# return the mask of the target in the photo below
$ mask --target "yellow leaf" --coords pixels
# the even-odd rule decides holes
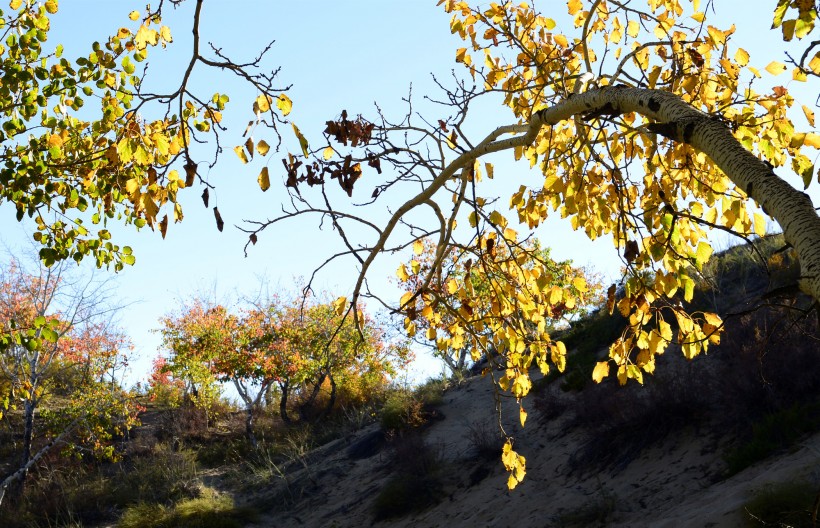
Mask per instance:
[[[459,288],[458,284],[456,280],[451,278],[447,282],[447,287],[448,293],[452,295],[456,293],[459,289]]]
[[[725,43],[726,39],[726,33],[712,26],[708,26],[707,31],[709,35],[712,39],[716,47],[720,47]]]
[[[129,13],[129,19],[133,21],[135,21],[140,18],[140,12],[135,10]]]
[[[410,261],[411,267],[411,269],[413,274],[418,274],[420,270],[421,264],[420,262],[414,259]]]
[[[413,296],[413,292],[408,291],[403,294],[400,300],[400,307],[404,307],[409,303]]]
[[[754,212],[753,217],[754,231],[756,235],[762,238],[766,235],[767,225],[765,218],[760,213]]]
[[[703,12],[696,12],[691,15],[691,18],[700,23],[701,22],[705,21],[705,16]]]
[[[260,140],[256,145],[256,149],[259,154],[263,156],[267,155],[270,149],[270,145],[264,140]]]
[[[342,296],[333,301],[333,307],[335,312],[337,316],[341,316],[345,311],[347,307],[347,300],[345,296]]]
[[[518,482],[514,477],[512,474],[508,477],[507,485],[509,490],[511,491],[517,486]]]
[[[126,181],[126,192],[129,194],[133,194],[138,190],[140,189],[140,184],[138,180],[136,179],[130,179]]]
[[[766,66],[765,70],[772,75],[778,75],[782,73],[787,69],[785,64],[781,62],[777,61],[772,61]]]
[[[435,328],[431,327],[427,329],[426,334],[427,339],[432,341],[436,339],[437,335],[437,332]]]
[[[493,179],[494,175],[494,169],[493,165],[489,163],[485,163],[485,171],[486,169],[488,179]]]
[[[748,52],[741,48],[739,48],[736,53],[734,58],[736,63],[741,66],[747,66],[750,57]]]
[[[396,274],[399,280],[404,282],[408,280],[409,278],[409,274],[408,274],[406,266],[402,263],[397,270]]]
[[[157,31],[152,29],[145,25],[142,25],[137,32],[134,38],[134,42],[138,50],[143,50],[149,45],[156,45],[159,35]]]
[[[625,385],[628,379],[627,370],[625,365],[621,365],[618,369],[617,376],[618,381],[621,386]]]
[[[820,135],[813,133],[807,133],[802,144],[807,145],[820,150]]]
[[[300,144],[300,146],[304,156],[307,157],[309,156],[309,145],[307,140],[302,134],[298,128],[294,123],[291,123],[294,132]]]
[[[169,42],[169,43],[173,41],[171,33],[170,28],[166,26],[162,26],[160,29],[160,36],[164,41]]]
[[[820,52],[817,52],[808,63],[808,67],[812,72],[816,74],[820,74]]]
[[[9,5],[12,10],[17,10],[21,6],[22,2],[21,0],[11,0]]]
[[[815,112],[805,105],[802,105],[802,109],[807,120],[812,127],[816,126],[815,125]]]
[[[423,242],[420,240],[415,240],[413,243],[413,251],[415,255],[421,255],[424,249]]]
[[[254,142],[252,138],[248,138],[245,143],[245,147],[249,155],[251,160],[253,159],[254,146]]]
[[[519,415],[521,426],[524,427],[527,419],[527,413],[523,407],[524,406],[520,407]]]
[[[577,277],[572,280],[573,285],[579,293],[584,293],[588,291],[586,280],[582,277]]]
[[[609,375],[610,368],[608,360],[603,362],[598,362],[595,367],[592,374],[592,378],[596,383],[600,383],[603,379]]]
[[[280,94],[277,99],[276,104],[277,108],[281,111],[283,116],[287,116],[291,112],[293,104],[290,98],[285,94]]]
[[[245,164],[249,161],[244,148],[243,146],[237,146],[233,149],[241,161]]]
[[[327,161],[328,160],[332,158],[334,154],[334,151],[332,147],[328,146],[323,151],[323,159]]]
[[[254,110],[263,113],[270,111],[270,100],[268,96],[264,94],[258,96],[255,100],[254,105]]]
[[[263,167],[258,177],[258,183],[262,191],[267,191],[270,187],[270,183],[269,172],[268,167]]]
[[[640,26],[638,22],[634,20],[630,20],[627,26],[627,35],[633,38],[637,37],[639,33]]]

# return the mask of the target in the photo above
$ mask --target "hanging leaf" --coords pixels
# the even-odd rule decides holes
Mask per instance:
[[[268,167],[263,167],[258,177],[258,183],[262,191],[267,191],[270,187],[270,183]]]
[[[249,161],[247,156],[245,152],[245,148],[242,146],[236,146],[233,150],[237,155],[242,162],[243,164],[247,164]]]
[[[283,116],[287,116],[291,112],[292,108],[292,101],[288,96],[284,94],[280,94],[277,99],[276,104],[277,108],[281,111]]]
[[[265,140],[261,140],[256,144],[256,149],[259,154],[263,156],[266,156],[270,150],[270,146]]]
[[[218,207],[214,207],[213,210],[215,218],[218,231],[222,232],[224,227],[224,222],[218,209]]]
[[[307,157],[309,156],[309,145],[307,140],[300,131],[298,127],[293,123],[291,122],[294,133],[299,141],[300,147],[304,156]]]

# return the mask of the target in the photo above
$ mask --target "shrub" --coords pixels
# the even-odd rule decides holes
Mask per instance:
[[[381,416],[381,426],[384,431],[398,431],[415,428],[423,425],[426,421],[423,410],[424,406],[422,402],[416,399],[413,394],[405,390],[397,390],[388,396],[382,409]]]
[[[130,507],[124,512],[117,525],[118,528],[239,528],[254,520],[256,516],[254,511],[247,508],[237,508],[231,498],[217,495],[212,490],[206,490],[201,497],[184,500],[171,507],[158,504],[140,503]]]

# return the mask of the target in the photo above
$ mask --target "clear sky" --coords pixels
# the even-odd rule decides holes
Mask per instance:
[[[288,94],[295,103],[290,117],[310,139],[319,140],[326,120],[336,118],[343,108],[353,115],[374,116],[374,101],[390,116],[399,119],[407,111],[403,100],[412,84],[415,102],[432,118],[437,117],[432,106],[423,102],[423,95],[438,95],[430,74],[448,80],[460,40],[449,33],[449,16],[431,0],[318,0],[311,2],[205,0],[201,32],[203,41],[211,42],[239,62],[251,59],[271,40],[276,41],[266,63],[272,68],[281,66],[281,86],[294,85]],[[211,193],[211,206],[218,205],[227,225],[221,234],[215,229],[212,210],[204,208],[199,200],[200,186],[184,193],[185,221],[169,227],[165,241],[156,233],[114,227],[118,243],[132,246],[138,263],[118,275],[118,290],[122,304],[132,303],[122,313],[121,322],[135,344],[134,380],[142,377],[160,341],[150,330],[157,327],[158,318],[174,308],[179,300],[203,291],[223,302],[256,292],[262,280],[292,292],[298,277],[304,277],[341,246],[331,229],[318,230],[318,219],[297,220],[263,234],[246,259],[242,251],[247,236],[233,227],[244,219],[262,219],[276,214],[286,198],[280,154],[269,154],[272,188],[263,194],[255,181],[262,164],[242,165],[230,149],[241,142],[254,95],[228,75],[201,68],[193,81],[194,90],[208,98],[215,90],[232,96],[224,121],[230,130],[223,136],[224,158],[206,177],[218,188]],[[49,44],[63,43],[68,57],[87,55],[93,40],[103,40],[118,27],[129,24],[128,12],[145,8],[145,1],[61,0],[61,11],[53,20]],[[735,22],[739,29],[732,41],[752,53],[752,62],[764,66],[772,59],[783,60],[779,36],[769,30],[773,1],[716,0],[717,26]],[[536,233],[558,258],[570,258],[580,265],[590,264],[609,279],[617,279],[620,264],[610,242],[590,243],[582,234],[573,232],[567,223],[556,218]],[[189,0],[177,12],[168,6],[164,23],[170,26],[175,40],[168,50],[151,53],[148,85],[158,90],[177,86],[189,57],[191,16],[194,2]],[[317,286],[339,296],[350,292],[358,269],[354,261],[341,261],[320,275]],[[0,206],[0,238],[13,252],[24,246],[32,230],[31,223],[16,224],[12,208]],[[404,254],[381,257],[369,277],[372,289],[388,297],[397,295],[391,278]],[[478,107],[471,125],[477,138],[501,124],[510,124],[510,114],[497,104]],[[517,186],[538,178],[523,165],[514,165],[509,154],[497,159],[496,178]],[[377,181],[371,171],[357,184],[354,201],[366,201]],[[565,1],[540,1],[541,10],[556,10],[555,17],[565,12]],[[441,369],[427,361],[424,368],[436,373]],[[790,84],[785,74],[773,84]],[[501,190],[502,203],[510,193]],[[292,149],[294,141],[283,131]],[[808,94],[809,87],[794,86]]]

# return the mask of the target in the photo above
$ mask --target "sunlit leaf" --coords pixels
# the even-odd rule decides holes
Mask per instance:
[[[270,184],[269,171],[267,166],[263,167],[258,177],[258,183],[262,192],[266,191],[270,188]]]
[[[778,75],[784,72],[787,68],[785,64],[781,62],[777,61],[771,61],[765,68],[766,71],[772,75]]]
[[[287,116],[291,112],[293,104],[290,98],[286,94],[282,93],[277,97],[276,104],[277,108],[281,111],[283,116]]]
[[[242,146],[236,146],[233,150],[237,155],[242,162],[242,163],[246,164],[250,161],[249,160],[245,151],[245,148]]]

